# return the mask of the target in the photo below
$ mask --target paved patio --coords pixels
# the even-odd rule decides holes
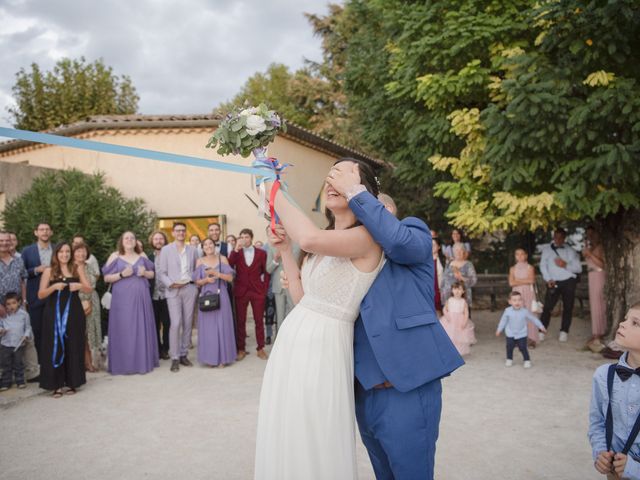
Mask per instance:
[[[88,384],[76,395],[54,400],[31,383],[26,391],[11,390],[0,395],[0,479],[166,479],[175,480],[200,479],[243,480],[252,479],[257,407],[261,378],[265,363],[252,354],[241,362],[224,370],[196,366],[172,375],[167,361],[163,361],[160,368],[145,376],[112,377],[104,373],[90,375]],[[466,366],[444,381],[444,404],[437,458],[437,478],[443,480],[486,480],[498,478],[578,480],[603,479],[593,468],[586,433],[591,380],[594,369],[603,362],[602,357],[580,350],[589,335],[589,322],[575,317],[569,343],[561,345],[557,340],[558,318],[553,318],[549,339],[532,352],[533,369],[524,371],[518,351],[514,368],[504,368],[504,338],[497,339],[493,336],[500,312],[481,311],[473,313],[479,341],[468,358]],[[374,479],[364,448],[359,444],[359,470],[361,479]]]

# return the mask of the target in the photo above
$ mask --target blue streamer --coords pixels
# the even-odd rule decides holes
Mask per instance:
[[[54,345],[52,359],[53,367],[58,368],[63,364],[65,355],[65,344],[64,339],[66,336],[66,332],[67,326],[72,293],[70,290],[69,294],[63,314],[60,313],[60,300],[62,291],[58,290],[57,293],[54,327]],[[61,355],[59,361],[56,360],[58,349],[58,341],[60,341],[61,349]]]
[[[131,156],[172,163],[249,174],[264,175],[265,169],[244,166],[218,161],[139,148],[85,140],[57,135],[0,127],[0,137],[5,137],[23,140],[32,142],[49,144],[119,155]]]

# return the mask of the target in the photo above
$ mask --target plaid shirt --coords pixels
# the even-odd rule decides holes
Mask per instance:
[[[14,292],[20,295],[22,294],[21,290],[22,282],[26,280],[27,274],[24,264],[21,258],[12,257],[8,264],[4,261],[0,259],[0,303],[4,304],[6,294],[10,292]]]

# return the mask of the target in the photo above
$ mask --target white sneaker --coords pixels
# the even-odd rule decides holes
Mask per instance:
[[[523,365],[525,369],[531,368],[532,366],[531,362],[529,361],[524,361],[524,365]]]
[[[545,334],[541,332],[539,334],[539,340],[540,342],[544,341],[545,338]]]
[[[508,358],[505,362],[505,367],[512,367],[513,363],[513,360],[509,359]]]
[[[568,333],[566,332],[561,331],[559,335],[559,341],[562,342],[567,342],[568,340]]]

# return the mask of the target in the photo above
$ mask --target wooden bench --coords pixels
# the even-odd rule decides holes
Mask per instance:
[[[498,299],[503,300],[499,303],[506,305],[509,292],[513,289],[509,286],[507,274],[477,274],[477,284],[472,288],[474,299],[487,295],[490,299],[490,310],[494,311],[498,309]],[[580,280],[577,285],[575,295],[575,299],[579,306],[580,311],[579,316],[582,318],[587,318],[589,296],[587,274],[582,274]],[[544,302],[544,298],[546,293],[546,284],[540,275],[536,275],[536,281],[539,294],[539,300]]]

